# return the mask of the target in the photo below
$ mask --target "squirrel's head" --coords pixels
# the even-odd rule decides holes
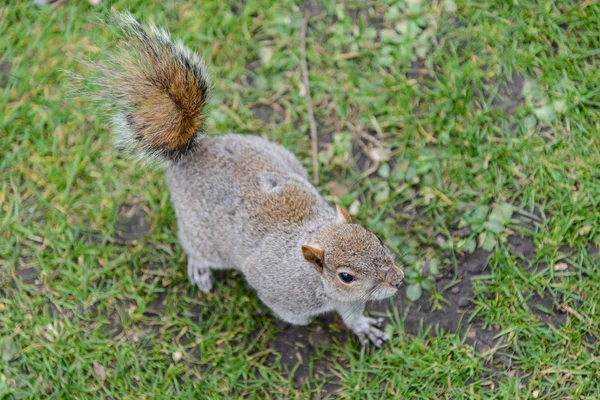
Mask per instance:
[[[353,224],[347,212],[337,205],[338,221],[327,226],[320,232],[314,243],[301,246],[304,257],[315,269],[320,275],[328,291],[329,296],[339,301],[362,301],[383,299],[396,293],[403,280],[404,275],[402,271],[395,263],[392,253],[377,236],[359,225]]]

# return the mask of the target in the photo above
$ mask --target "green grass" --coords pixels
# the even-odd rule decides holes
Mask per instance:
[[[600,390],[599,257],[589,250],[600,245],[600,158],[598,113],[600,109],[600,5],[592,1],[504,1],[372,2],[350,0],[342,6],[327,1],[309,23],[308,54],[312,95],[321,138],[334,144],[321,151],[321,191],[348,208],[358,199],[357,219],[389,242],[405,261],[409,285],[430,290],[431,309],[450,307],[423,267],[439,264],[439,275],[455,269],[478,246],[492,251],[486,268],[474,283],[473,317],[497,331],[496,347],[478,352],[455,332],[429,337],[424,331],[407,333],[402,318],[411,307],[391,316],[393,341],[382,350],[362,349],[350,335],[317,351],[308,364],[327,365],[327,373],[295,385],[272,345],[281,328],[238,274],[225,274],[212,295],[201,295],[186,281],[185,256],[177,242],[175,217],[161,171],[145,169],[117,156],[100,109],[88,98],[74,93],[65,71],[85,72],[78,59],[99,59],[116,37],[100,22],[110,11],[71,0],[55,10],[16,0],[0,7],[0,113],[0,398],[310,398],[334,380],[343,398],[595,398]],[[165,26],[206,58],[215,81],[209,131],[256,133],[288,146],[307,167],[311,165],[307,113],[302,93],[299,54],[302,3],[267,0],[172,2],[112,2],[117,11],[129,8],[138,18]],[[125,246],[117,244],[122,204],[137,204],[152,227],[146,236]],[[385,160],[377,173],[363,178],[357,164],[356,131],[377,136]],[[532,241],[535,250],[527,257],[518,256],[505,239],[514,232]],[[275,104],[272,123],[265,123],[253,113],[260,104]],[[521,214],[537,210],[535,227],[523,227]],[[349,192],[337,198],[327,190],[333,181]],[[564,320],[561,324],[546,323],[539,313]],[[512,204],[510,216],[499,214],[501,204]],[[457,229],[466,226],[471,232],[459,237]],[[540,297],[549,300],[550,307],[533,301]],[[565,315],[551,308],[571,307]],[[498,354],[510,360],[509,364],[498,362]]]

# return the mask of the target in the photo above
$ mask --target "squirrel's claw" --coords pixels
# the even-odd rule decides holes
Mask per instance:
[[[382,328],[385,321],[385,319],[381,317],[373,320],[376,321],[371,325],[373,325],[379,328]]]
[[[364,333],[357,333],[357,335],[359,339],[362,346],[366,346],[367,345],[367,341],[366,336]]]
[[[201,291],[206,293],[210,292],[212,288],[212,284],[211,273],[210,269],[194,262],[191,258],[188,261],[188,276],[192,284],[195,284]]]
[[[367,343],[367,338],[378,348],[382,347],[384,343],[390,340],[387,334],[380,329],[384,322],[384,318],[378,318],[376,319],[367,317],[363,317],[358,321],[353,328],[354,333],[357,335],[361,343],[364,347]]]

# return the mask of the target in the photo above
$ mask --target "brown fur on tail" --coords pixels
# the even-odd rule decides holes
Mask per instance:
[[[151,26],[146,28],[139,24],[129,13],[117,15],[114,19],[115,24],[121,31],[121,39],[117,51],[110,55],[107,61],[98,67],[100,74],[96,80],[102,93],[104,100],[112,111],[112,121],[113,129],[117,135],[116,145],[124,149],[129,153],[141,158],[161,158],[168,161],[176,161],[193,149],[197,135],[201,132],[205,118],[203,110],[207,102],[210,86],[209,78],[204,65],[198,56],[185,47],[181,42],[173,42],[166,30]]]

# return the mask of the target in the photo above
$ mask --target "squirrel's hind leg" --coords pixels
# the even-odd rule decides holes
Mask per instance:
[[[212,287],[212,275],[211,270],[208,263],[198,260],[188,255],[188,276],[192,284],[195,284],[201,291],[206,293],[211,291]]]

